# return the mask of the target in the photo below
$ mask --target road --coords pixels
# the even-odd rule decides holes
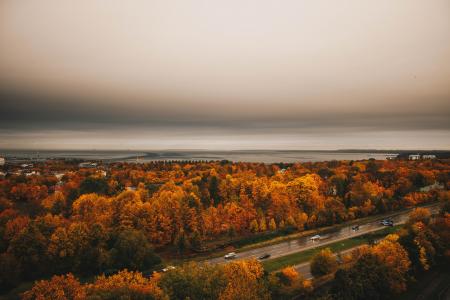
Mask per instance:
[[[244,259],[257,258],[262,255],[267,253],[271,255],[270,259],[279,257],[302,251],[354,237],[382,229],[386,227],[378,223],[384,219],[389,218],[394,221],[394,224],[401,224],[405,223],[412,209],[401,213],[397,213],[381,216],[375,220],[365,223],[360,223],[359,231],[353,231],[350,225],[341,228],[335,231],[322,236],[319,241],[311,241],[310,238],[312,235],[293,240],[280,243],[237,253],[237,259]],[[224,263],[229,261],[221,257],[206,260],[210,263]],[[439,209],[439,203],[427,206],[433,213],[437,213]]]

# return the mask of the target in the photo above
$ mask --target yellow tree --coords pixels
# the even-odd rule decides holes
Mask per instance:
[[[56,262],[56,266],[60,269],[64,270],[66,268],[71,264],[71,260],[75,254],[75,247],[73,243],[78,241],[72,241],[67,231],[64,227],[60,227],[55,230],[50,239],[50,242],[48,247],[47,252],[54,262]]]
[[[410,225],[420,222],[424,224],[428,224],[430,220],[431,216],[431,213],[429,209],[425,208],[419,208],[421,207],[414,209],[410,214],[407,223],[407,225]]]
[[[294,297],[294,295],[297,296],[302,295],[311,289],[311,282],[303,278],[293,267],[289,266],[284,268],[280,271],[276,273],[272,273],[269,277],[269,285],[271,293],[273,299],[289,299]]]
[[[158,285],[160,278],[159,274],[155,274],[150,279],[145,277],[139,272],[131,272],[125,269],[117,274],[107,277],[103,275],[96,278],[95,282],[93,284],[89,284],[86,288],[86,292],[89,298],[94,299],[147,299],[168,300],[168,297]]]
[[[270,297],[269,293],[264,284],[263,279],[264,270],[261,264],[258,261],[254,260],[242,261],[237,261],[229,263],[223,266],[224,273],[227,279],[227,286],[220,295],[219,300],[236,300],[259,299],[269,299]]]
[[[274,219],[272,218],[269,223],[269,228],[271,231],[275,231],[277,228],[276,224]]]
[[[268,215],[269,217],[273,217],[278,224],[282,221],[286,221],[289,216],[298,213],[298,209],[295,201],[292,196],[291,198],[288,192],[287,187],[284,183],[276,182],[276,181],[271,183],[270,187],[270,191],[271,205],[269,208]]]
[[[107,227],[111,226],[112,212],[112,208],[110,199],[96,194],[86,194],[81,196],[73,203],[72,208],[72,218],[76,221],[81,221],[90,224],[97,223],[101,223]]]
[[[324,208],[324,197],[320,193],[320,187],[323,183],[322,179],[318,175],[314,174],[307,174],[307,175],[297,178],[287,184],[290,195],[297,201],[298,206],[308,213],[321,210]]]
[[[62,192],[56,191],[56,192],[50,195],[42,201],[41,205],[48,211],[50,211],[53,213],[57,214],[61,213],[65,208],[66,210],[67,201],[66,203],[66,198]]]
[[[250,231],[254,233],[258,232],[259,231],[259,227],[258,223],[256,219],[255,219],[251,221],[250,226]]]
[[[262,232],[267,230],[267,227],[265,217],[261,217],[259,223],[259,230]]]
[[[389,274],[390,274],[389,283],[392,290],[396,292],[401,292],[406,290],[406,275],[411,266],[411,262],[406,251],[398,242],[399,236],[394,234],[390,234],[384,239],[379,243],[372,248],[372,252],[377,256],[382,263],[388,267],[390,271]]]
[[[11,219],[6,223],[3,238],[7,240],[11,240],[14,236],[18,235],[23,229],[27,227],[31,219],[27,216],[18,216],[17,218]]]
[[[54,276],[49,280],[45,280],[37,281],[31,290],[24,293],[22,297],[23,300],[82,300],[86,299],[86,295],[84,287],[80,283],[73,275],[69,273],[68,275]]]

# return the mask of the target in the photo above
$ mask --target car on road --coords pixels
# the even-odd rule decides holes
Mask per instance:
[[[395,223],[391,220],[387,219],[383,220],[380,222],[381,225],[386,226],[391,226],[391,228],[394,224]]]
[[[268,253],[266,253],[258,257],[259,260],[261,260],[269,258],[271,255]]]
[[[168,271],[176,269],[175,268],[175,266],[167,266],[167,267],[162,269],[163,272],[167,272]]]
[[[319,235],[315,235],[311,237],[310,240],[313,241],[317,241],[321,239],[321,236]]]
[[[147,278],[151,278],[154,274],[155,271],[148,270],[146,271],[141,272],[143,276]]]
[[[353,232],[354,231],[358,231],[360,226],[361,225],[356,225],[352,227]]]
[[[237,257],[237,254],[235,252],[231,252],[227,254],[223,257],[226,259],[233,259]]]

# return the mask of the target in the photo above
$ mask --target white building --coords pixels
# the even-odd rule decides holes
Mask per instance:
[[[59,180],[57,181],[61,181],[61,180],[65,174],[66,173],[57,173],[53,175]]]
[[[0,166],[3,166],[5,163],[5,158],[1,157],[0,158]]]
[[[83,162],[79,164],[79,167],[82,168],[95,168],[97,167],[97,163],[87,162]]]
[[[422,155],[422,159],[436,159],[436,155],[430,154],[426,154],[428,155]]]
[[[409,160],[419,160],[420,159],[420,155],[418,154],[412,154],[410,155],[409,156]]]
[[[34,171],[29,172],[25,173],[25,176],[40,175],[40,172]]]
[[[428,192],[432,190],[442,190],[446,187],[443,185],[436,181],[434,184],[430,185],[420,188],[420,191],[423,192]]]
[[[107,172],[104,170],[98,170],[97,173],[101,175],[99,176],[106,177],[107,176]]]

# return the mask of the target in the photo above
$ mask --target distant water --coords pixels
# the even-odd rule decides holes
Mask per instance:
[[[288,163],[299,162],[309,162],[339,160],[360,160],[372,158],[379,160],[383,160],[392,155],[391,153],[378,153],[350,151],[302,151],[294,150],[290,151],[264,150],[220,151],[192,150],[150,151],[146,152],[122,151],[24,151],[0,150],[0,156],[4,156],[8,159],[30,159],[37,160],[53,158],[79,159],[86,160],[122,161],[133,162],[140,162],[172,160],[192,160],[197,161],[201,160],[205,161],[216,160],[228,160],[236,162],[256,162],[269,163],[284,162]]]

